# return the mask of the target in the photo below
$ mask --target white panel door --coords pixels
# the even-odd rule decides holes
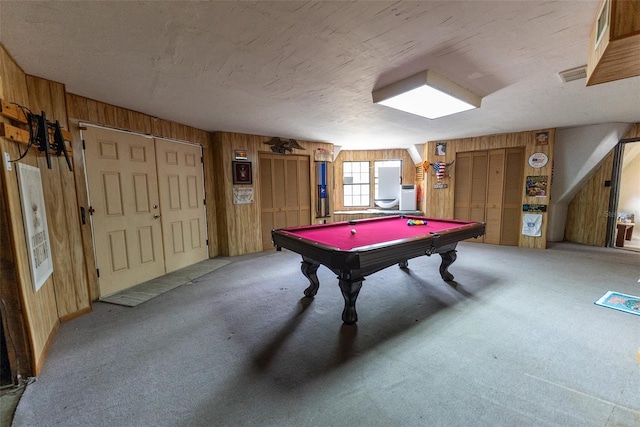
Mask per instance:
[[[202,147],[172,142],[156,138],[156,153],[164,249],[166,271],[169,272],[198,262],[208,258],[208,248],[206,242],[206,222],[205,218],[202,167],[201,159],[202,155]]]
[[[82,132],[85,143],[85,161],[90,201],[93,212],[91,217],[99,278],[100,296],[106,296],[165,273],[160,217],[154,141],[150,138],[111,130],[90,127]]]

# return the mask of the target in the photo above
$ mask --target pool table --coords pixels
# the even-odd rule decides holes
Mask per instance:
[[[486,224],[478,222],[400,215],[279,229],[272,231],[272,240],[278,252],[284,248],[302,255],[302,272],[311,284],[303,293],[308,297],[314,297],[319,289],[319,282],[316,272],[320,265],[324,265],[338,276],[339,284],[345,303],[341,318],[345,324],[355,324],[358,318],[355,305],[364,277],[397,263],[402,268],[407,268],[409,259],[424,255],[440,254],[442,260],[439,270],[441,277],[446,281],[452,281],[454,277],[447,269],[456,260],[456,246],[459,241],[483,236]],[[407,225],[411,222],[427,221],[425,225]]]

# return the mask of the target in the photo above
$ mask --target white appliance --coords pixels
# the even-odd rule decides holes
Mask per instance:
[[[399,205],[399,189],[398,185],[400,181],[400,167],[380,167],[378,170],[378,181],[376,198],[374,201],[375,205],[384,209],[389,209]]]
[[[416,185],[401,185],[400,193],[399,210],[416,210],[417,202],[416,189]]]

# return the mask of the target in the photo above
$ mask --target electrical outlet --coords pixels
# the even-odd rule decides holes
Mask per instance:
[[[7,171],[11,171],[12,169],[12,165],[10,161],[10,156],[8,152],[4,152],[4,156],[5,166]]]

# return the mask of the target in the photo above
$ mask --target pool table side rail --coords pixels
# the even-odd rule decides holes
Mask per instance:
[[[304,231],[318,228],[335,227],[350,225],[353,221],[356,225],[364,223],[371,222],[387,221],[399,218],[406,219],[423,220],[440,222],[445,221],[449,223],[464,224],[476,224],[472,221],[435,218],[430,218],[421,216],[401,215],[394,215],[396,216],[391,216],[367,218],[351,221],[341,221],[324,224],[315,224],[282,228],[276,230],[289,230]]]

